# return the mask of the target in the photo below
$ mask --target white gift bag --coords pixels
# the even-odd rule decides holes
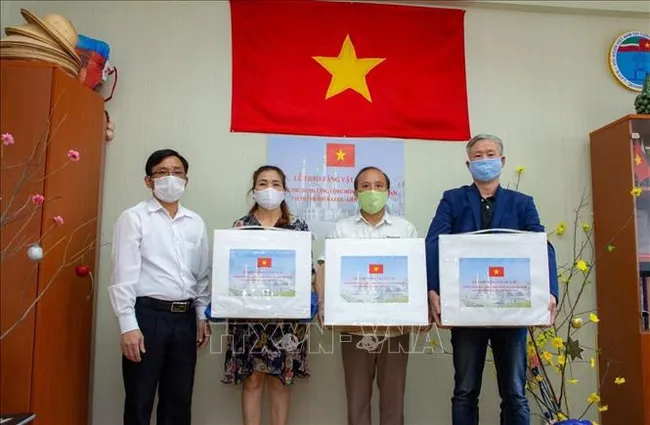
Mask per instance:
[[[261,226],[214,230],[211,313],[213,318],[268,319],[309,319],[311,315],[311,280],[312,273],[311,246],[312,236],[310,232],[269,228],[265,231]]]
[[[325,240],[325,252],[324,325],[338,327],[378,326],[428,326],[428,313],[425,252],[424,240],[419,238],[381,239],[336,238]]]
[[[550,313],[548,309],[550,297],[547,240],[546,234],[542,232],[523,232],[507,229],[491,229],[465,234],[439,235],[439,252],[441,319],[444,326],[492,326],[519,327],[545,325],[550,324]]]

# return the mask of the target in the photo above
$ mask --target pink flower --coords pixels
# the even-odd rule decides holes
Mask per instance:
[[[13,135],[12,135],[8,133],[5,133],[1,135],[1,137],[2,143],[6,146],[11,145],[15,143],[15,139],[14,139]]]
[[[80,155],[78,151],[73,150],[69,150],[67,154],[67,156],[70,160],[75,161],[79,161],[80,157]]]
[[[31,197],[32,202],[37,205],[41,205],[44,203],[45,199],[46,198],[42,195],[40,194],[36,194]]]
[[[60,225],[64,224],[64,219],[60,215],[58,216],[54,216],[53,218],[54,222],[58,225]]]

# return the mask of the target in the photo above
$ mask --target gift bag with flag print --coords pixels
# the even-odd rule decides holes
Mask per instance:
[[[312,267],[311,248],[312,236],[310,232],[286,230],[275,228],[260,228],[243,227],[214,231],[214,238],[211,310],[208,316],[212,319],[280,319],[309,320],[313,317],[312,296]]]
[[[439,253],[441,314],[442,324],[446,326],[494,326],[515,327],[548,325],[550,321],[550,313],[548,308],[550,295],[547,238],[545,233],[537,232],[523,232],[504,229],[492,229],[488,231],[439,236]]]

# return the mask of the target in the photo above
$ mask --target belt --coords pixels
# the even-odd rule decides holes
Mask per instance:
[[[154,298],[148,297],[138,297],[135,304],[161,311],[176,313],[186,313],[190,311],[193,304],[193,300],[172,301],[168,301],[160,300]]]

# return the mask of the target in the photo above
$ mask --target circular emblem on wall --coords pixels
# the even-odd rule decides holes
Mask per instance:
[[[612,72],[619,83],[631,90],[640,92],[642,90],[645,78],[650,72],[650,34],[637,31],[623,33],[617,38],[610,49],[608,61]]]

